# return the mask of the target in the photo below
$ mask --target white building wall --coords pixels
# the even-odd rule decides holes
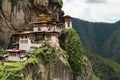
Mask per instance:
[[[38,47],[42,46],[42,44],[32,44],[31,47]]]
[[[38,27],[34,27],[33,30],[34,31],[38,31]]]
[[[68,24],[69,23],[65,22],[65,29],[68,28]]]
[[[52,36],[51,39],[51,41],[55,43],[57,48],[58,45],[59,47],[59,41],[57,37],[56,36]]]
[[[57,40],[58,39],[54,36],[52,36],[51,39],[51,41],[56,42]]]
[[[27,39],[21,39],[19,40],[19,48],[20,50],[26,50],[26,51],[29,51],[30,50],[30,46],[31,46],[31,40],[28,38]],[[24,41],[27,41],[27,42],[24,42]],[[23,41],[23,42],[22,41]]]
[[[53,25],[50,30],[50,31],[54,31],[55,30]]]
[[[6,60],[11,61],[23,61],[27,60],[27,57],[24,57],[23,59],[18,56],[8,56],[6,59]]]
[[[72,28],[72,22],[70,20],[70,28]]]
[[[72,28],[72,22],[71,21],[69,22],[66,21],[65,24],[65,28]]]
[[[43,27],[42,26],[41,31],[47,31],[49,29],[47,27]]]

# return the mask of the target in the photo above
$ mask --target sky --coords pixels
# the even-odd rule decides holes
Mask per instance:
[[[104,22],[113,23],[120,20],[120,0],[63,0],[63,6],[62,10],[63,9],[65,13],[65,15],[69,15],[73,17],[83,19],[81,20],[86,20],[92,22]]]

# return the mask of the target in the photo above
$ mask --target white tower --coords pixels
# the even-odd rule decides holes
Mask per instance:
[[[65,29],[68,28],[72,28],[72,17],[68,15],[64,16],[65,25]]]

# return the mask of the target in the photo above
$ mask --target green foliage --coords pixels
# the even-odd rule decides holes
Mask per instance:
[[[0,57],[1,59],[4,53],[4,51],[1,47],[0,50]]]
[[[5,42],[1,37],[0,35],[0,47],[4,47],[2,46],[6,43]]]
[[[62,0],[58,0],[59,3],[62,7],[63,4]]]
[[[0,80],[23,80],[22,77],[21,72],[21,68],[20,67],[22,66],[18,67],[11,65],[13,66],[11,66],[9,62],[9,65],[6,65],[6,63],[1,62],[0,67]],[[17,65],[20,63],[13,63]],[[12,64],[12,61],[11,63]]]
[[[96,54],[90,53],[87,54],[90,61],[91,61],[92,65],[94,71],[96,76],[100,78],[102,80],[119,80],[120,78],[120,65],[114,61],[119,62],[120,64],[120,36],[119,38],[120,32],[120,22],[114,23],[115,24],[105,23],[95,23],[79,20],[81,19],[73,19],[73,25],[76,31],[79,35],[81,38],[81,42],[82,40],[83,45],[86,49],[87,50],[91,51],[92,52],[98,53]],[[105,58],[102,58],[105,57],[115,60],[113,61]],[[101,57],[98,55],[97,54],[100,54],[102,57]]]
[[[77,76],[78,75],[82,72],[81,69],[83,62],[83,49],[80,39],[79,35],[76,33],[74,29],[67,29],[63,31],[63,35],[64,33],[66,36],[65,42],[66,48],[65,49],[67,53],[68,57],[69,56],[68,60],[73,71],[73,74]]]
[[[53,59],[55,55],[54,56],[55,52],[56,54],[55,49],[53,49],[47,46],[41,46],[43,47],[35,48],[33,52],[36,57],[39,56],[41,56],[44,62],[45,61],[46,63],[50,63],[48,62],[52,60],[49,59]]]
[[[87,52],[86,52],[88,57],[92,64],[93,70],[96,76],[100,78],[100,80],[119,80],[120,78],[120,65],[114,61],[106,58],[101,57],[98,55],[93,53]]]
[[[29,69],[31,69],[31,72],[34,67],[36,68],[36,76],[39,76],[42,72],[42,71],[39,66],[39,60],[41,59],[47,64],[49,64],[54,61],[55,55],[56,54],[60,53],[61,51],[61,49],[54,49],[49,47],[45,45],[38,48],[35,48],[33,52],[33,53],[29,59],[23,62],[1,62],[0,65],[0,80],[24,80],[24,74],[28,73]]]
[[[119,38],[120,34],[120,21],[116,23],[112,24],[108,23],[95,23],[79,20],[81,19],[73,19],[73,26],[79,35],[80,35],[82,43],[83,43],[83,45],[86,49],[101,55],[101,56],[109,58],[114,60],[118,62],[119,64],[120,62],[120,36]]]
[[[94,76],[94,80],[102,80],[100,78],[95,75]]]

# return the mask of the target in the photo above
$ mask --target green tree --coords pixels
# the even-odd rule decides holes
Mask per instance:
[[[1,59],[4,53],[4,51],[1,47],[0,50],[0,57]]]
[[[110,59],[106,58],[104,58],[95,53],[92,53],[88,51],[87,53],[86,51],[86,54],[91,62],[93,69],[94,72],[96,76],[100,78],[102,80],[120,80],[120,64],[119,64],[116,62]]]
[[[64,33],[66,35],[65,44],[65,49],[67,53],[68,57],[69,56],[68,60],[73,71],[73,74],[76,76],[80,74],[81,72],[81,70],[83,62],[83,52],[84,54],[83,50],[82,43],[81,43],[79,35],[76,33],[74,29],[67,29],[63,31],[63,35]]]

